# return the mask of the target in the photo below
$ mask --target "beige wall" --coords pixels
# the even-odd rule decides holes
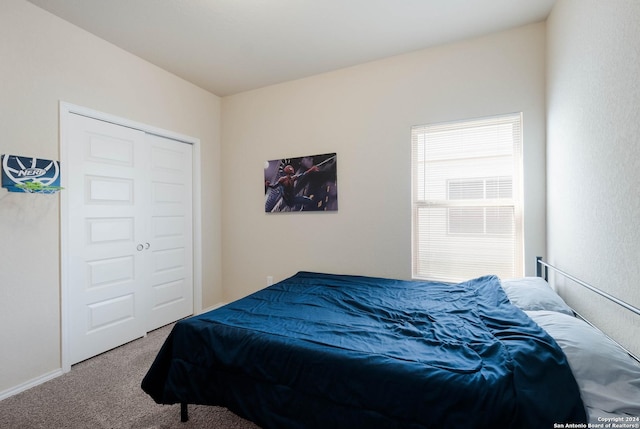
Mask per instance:
[[[410,126],[521,111],[524,115],[525,232],[527,273],[533,275],[535,256],[545,250],[545,23],[540,23],[485,37],[421,51],[224,98],[222,106],[223,262],[223,283],[228,301],[243,296],[266,285],[266,275],[280,280],[302,270],[407,278],[411,277]],[[337,151],[339,208],[336,213],[264,214],[263,167],[265,160],[316,154]]]
[[[59,159],[58,105],[60,100],[201,139],[202,195],[203,307],[211,306],[221,300],[220,233],[220,99],[65,22],[23,0],[1,0],[0,5],[0,153]],[[60,257],[59,198],[8,193],[0,189],[0,345],[0,394],[60,368]]]
[[[633,0],[600,1],[596,0],[559,0],[548,21],[548,235],[548,249],[551,262],[582,279],[640,308],[640,229],[637,222],[640,217],[640,161],[640,30],[640,2]],[[635,353],[640,354],[640,318],[615,308],[605,300],[580,289],[572,289],[567,286],[560,290],[570,304]]]

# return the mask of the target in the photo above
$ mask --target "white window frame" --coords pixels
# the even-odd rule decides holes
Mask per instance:
[[[522,112],[504,115],[412,127],[412,276],[416,279],[458,281],[486,274],[495,274],[503,277],[518,277],[524,275],[523,199],[522,194]],[[483,208],[483,231],[469,232],[451,230],[451,209],[470,208]],[[450,182],[484,181],[482,196],[476,188],[474,198],[463,199],[464,189],[452,199],[450,193]],[[490,197],[486,194],[488,180],[511,178],[511,191]],[[493,221],[505,221],[510,218],[511,225],[505,225],[501,232],[487,230],[486,215],[494,208],[500,208],[500,213]],[[475,221],[478,228],[480,219],[469,217],[470,231]],[[469,195],[473,194],[473,189],[469,188]],[[505,217],[505,212],[513,215]]]

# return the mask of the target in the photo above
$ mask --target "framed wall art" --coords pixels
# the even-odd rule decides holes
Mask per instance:
[[[337,211],[338,207],[337,190],[337,154],[332,152],[327,154],[313,155],[294,158],[286,158],[267,161],[264,167],[265,212],[270,213],[288,212],[331,211]]]

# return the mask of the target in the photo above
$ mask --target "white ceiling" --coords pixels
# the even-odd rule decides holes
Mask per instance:
[[[342,68],[454,41],[490,33],[546,19],[556,0],[27,0],[32,3],[110,42],[219,96],[223,96]]]

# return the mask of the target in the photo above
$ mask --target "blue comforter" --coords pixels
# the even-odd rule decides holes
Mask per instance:
[[[325,429],[352,428],[487,428],[491,427],[552,428],[555,423],[577,423],[587,421],[577,385],[564,355],[554,340],[508,300],[497,277],[488,276],[457,284],[397,280],[301,272],[292,277],[221,308],[176,323],[141,386],[158,404],[186,403],[224,406],[265,428],[320,428]]]

